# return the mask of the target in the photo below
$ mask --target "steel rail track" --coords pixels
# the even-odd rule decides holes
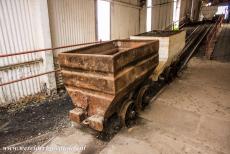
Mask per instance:
[[[186,45],[181,53],[179,61],[178,72],[179,72],[184,69],[184,68],[193,55],[200,45],[201,43],[212,27],[212,25],[204,24],[205,25],[200,25],[196,27],[192,33],[190,34],[186,40]]]

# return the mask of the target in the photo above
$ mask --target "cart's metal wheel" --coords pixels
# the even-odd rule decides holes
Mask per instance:
[[[146,85],[147,86],[142,87],[139,91],[136,101],[136,110],[139,111],[144,110],[144,108],[148,105],[151,98],[149,94],[150,92],[150,86]]]
[[[119,114],[121,121],[122,126],[125,126],[130,127],[133,123],[136,117],[135,105],[133,101],[129,100],[130,101],[125,102],[122,107]]]

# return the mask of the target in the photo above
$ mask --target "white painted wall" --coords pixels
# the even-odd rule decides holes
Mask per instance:
[[[48,14],[47,7],[47,0],[0,0],[0,31],[1,35],[0,40],[0,54],[4,54],[15,53],[21,51],[27,50],[31,50],[51,47],[50,31],[49,26]],[[51,52],[41,52],[24,55],[16,56],[4,58],[0,58],[0,82],[3,83],[18,79],[23,78],[40,73],[53,70],[53,57]],[[51,75],[46,75],[0,87],[0,105],[5,105],[10,103],[15,102],[27,96],[36,94],[44,91],[49,93],[52,90],[56,88],[55,78],[53,74],[49,74]],[[3,69],[6,65],[16,64],[22,62],[33,61],[35,60],[43,60],[39,62],[32,65],[26,65],[9,69]]]

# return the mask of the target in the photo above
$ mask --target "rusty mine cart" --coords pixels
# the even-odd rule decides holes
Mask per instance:
[[[72,121],[86,125],[100,132],[104,130],[110,117],[115,114],[119,117],[121,124],[125,125],[129,119],[135,116],[136,112],[143,107],[142,97],[138,98],[138,96],[143,96],[148,86],[147,82],[150,78],[159,62],[158,52],[159,46],[159,40],[153,40],[149,41],[143,40],[115,40],[65,52],[59,54],[59,61],[62,71],[61,70],[64,80],[64,84],[70,96],[75,107],[69,114]]]

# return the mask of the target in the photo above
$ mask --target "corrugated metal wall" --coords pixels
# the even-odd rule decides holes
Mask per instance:
[[[138,34],[140,31],[140,8],[138,5],[138,0],[119,0],[119,2],[117,1],[111,2],[111,39],[127,38],[131,35]]]
[[[147,4],[146,4],[141,8],[140,13],[140,33],[146,32],[146,28],[147,24],[146,26],[147,18],[147,6],[146,8]]]
[[[192,1],[191,4],[191,20],[193,21],[197,21],[199,18],[200,10],[202,1],[201,3],[201,0],[190,0]]]
[[[84,43],[88,42],[92,42],[96,40],[96,11],[95,7],[96,1],[94,0],[48,0],[49,15],[51,32],[52,46],[55,47],[74,44]],[[57,50],[54,53],[55,67],[58,68],[59,66],[57,60],[58,51],[59,52],[66,51],[72,49],[74,48],[72,48]],[[62,78],[60,73],[56,73],[56,78],[58,87],[62,87]]]
[[[180,8],[180,20],[184,18],[185,18],[186,14],[186,1],[188,0],[179,0],[181,1]]]
[[[53,47],[56,47],[65,45],[76,44],[81,43],[92,42],[96,40],[96,20],[95,13],[96,15],[95,5],[96,1],[92,0],[48,0],[49,15],[50,23],[51,35],[52,43]],[[56,56],[58,52],[55,52],[55,56]],[[61,50],[58,51],[60,51],[67,50],[65,49]]]
[[[181,4],[180,7],[181,5],[180,14],[180,20],[186,19],[185,18],[187,14],[188,16],[188,18],[191,13],[191,4],[192,0],[181,0]]]
[[[39,2],[38,1],[22,0],[0,0],[0,54],[7,54],[14,53],[25,50],[30,50],[48,47],[51,47],[43,42],[49,41],[47,37],[45,41],[43,37],[43,32],[38,22],[40,23],[40,16],[44,15],[47,9],[46,6],[46,1],[43,0]],[[19,79],[23,78],[40,73],[46,70],[44,64],[46,64],[45,53],[41,52],[39,53],[33,53],[29,54],[10,57],[0,58],[0,83],[5,83],[10,81]],[[46,76],[42,76],[3,86],[0,87],[0,105],[5,105],[19,100],[24,97],[38,93],[42,91],[46,91],[47,85],[50,83],[47,83]],[[46,15],[41,18],[46,18]],[[23,64],[18,64],[19,63],[25,63]],[[52,59],[51,64],[52,66]]]
[[[152,29],[157,30],[155,29],[162,30],[166,28],[170,25],[172,24],[173,20],[173,10],[174,0],[153,0],[152,3]]]

